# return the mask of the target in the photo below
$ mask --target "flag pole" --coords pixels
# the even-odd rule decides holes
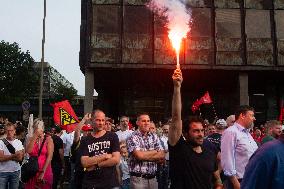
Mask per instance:
[[[215,108],[213,101],[212,102],[211,104],[214,115],[214,118],[216,122],[218,118]]]
[[[39,114],[38,116],[41,120],[42,118],[42,109],[43,93],[43,75],[44,59],[44,53],[45,37],[45,26],[46,10],[46,0],[44,0],[44,10],[43,25],[43,29],[42,46],[42,52],[41,63],[40,80],[39,102]]]

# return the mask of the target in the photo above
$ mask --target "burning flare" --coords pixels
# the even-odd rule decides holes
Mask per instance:
[[[169,32],[168,37],[169,37],[174,48],[176,52],[177,58],[177,67],[179,70],[179,55],[180,47],[182,39],[186,37],[187,34],[190,30],[189,24],[191,20],[191,10],[186,8],[185,3],[186,5],[186,0],[151,0],[148,4],[147,6],[152,10],[158,13],[165,13],[165,10],[168,20],[168,26]]]
[[[172,45],[176,52],[177,64],[177,69],[180,69],[179,59],[179,55],[180,47],[182,40],[182,38],[186,37],[186,32],[180,30],[180,28],[172,28],[174,29],[170,30],[168,36],[171,41]]]

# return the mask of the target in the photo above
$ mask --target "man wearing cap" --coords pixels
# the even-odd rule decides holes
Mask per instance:
[[[208,136],[207,139],[208,140],[213,144],[214,144],[219,151],[221,151],[220,147],[221,145],[221,138],[223,131],[227,128],[227,124],[225,120],[224,119],[220,119],[218,120],[217,120],[216,124],[215,128],[216,126],[216,132]]]
[[[84,177],[84,173],[83,166],[82,168],[80,157],[81,159],[81,154],[79,146],[80,146],[81,139],[91,134],[93,127],[88,123],[90,123],[91,115],[90,113],[87,113],[79,123],[75,129],[73,143],[71,147],[71,166],[74,174],[71,178],[71,189],[81,189],[82,187],[82,182]],[[81,137],[81,130],[83,134]]]

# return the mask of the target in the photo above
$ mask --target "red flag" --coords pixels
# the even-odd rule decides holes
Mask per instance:
[[[208,91],[200,98],[201,104],[207,104],[212,103],[212,100],[210,96]]]
[[[50,105],[54,108],[54,123],[60,126],[60,127],[68,132],[70,132],[74,131],[75,128],[79,122],[78,118],[75,113],[68,100],[63,100],[65,101],[58,102]]]
[[[202,104],[201,101],[197,99],[193,104],[191,108],[191,109],[194,114],[196,110],[197,111],[198,110],[200,105]]]
[[[208,104],[213,102],[210,96],[208,90],[201,98],[196,100],[193,104],[191,108],[191,109],[194,114],[196,110],[198,110],[200,105],[204,104]]]
[[[280,107],[280,111],[279,120],[281,123],[282,124],[283,123],[284,115],[284,111],[283,102],[281,99]]]

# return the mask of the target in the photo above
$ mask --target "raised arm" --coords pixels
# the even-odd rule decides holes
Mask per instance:
[[[87,113],[80,122],[80,124],[79,122],[75,130],[74,136],[73,143],[75,143],[75,144],[79,142],[80,138],[80,133],[83,126],[86,122],[86,121],[91,119],[91,114],[89,113]]]
[[[173,96],[172,103],[172,123],[169,129],[168,137],[168,141],[171,146],[175,146],[182,134],[182,129],[181,110],[182,107],[181,102],[181,90],[180,92],[182,82],[183,80],[182,73],[180,69],[176,69],[172,77],[174,86]]]

